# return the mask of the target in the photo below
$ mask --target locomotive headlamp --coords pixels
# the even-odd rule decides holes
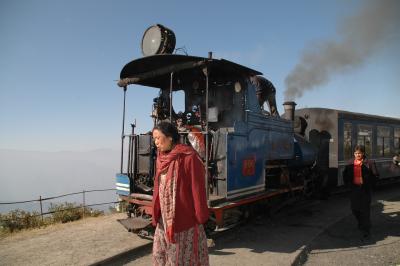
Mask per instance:
[[[157,24],[148,28],[143,35],[142,42],[141,46],[143,55],[146,56],[158,54],[170,54],[174,51],[175,47],[175,43],[176,41],[174,33],[169,29],[159,24]]]

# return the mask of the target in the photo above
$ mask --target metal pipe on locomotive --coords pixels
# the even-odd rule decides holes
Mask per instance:
[[[257,71],[224,59],[213,59],[211,52],[207,58],[174,54],[175,37],[172,31],[158,24],[148,28],[142,40],[142,49],[144,56],[125,65],[121,72],[118,84],[124,90],[124,105],[123,124],[125,124],[125,103],[127,87],[132,84],[158,88],[159,96],[153,100],[152,117],[154,124],[166,119],[176,124],[181,135],[181,141],[191,145],[196,149],[204,161],[207,197],[210,213],[208,230],[219,230],[230,227],[249,215],[254,206],[265,203],[272,199],[300,194],[308,192],[312,183],[312,168],[315,163],[316,153],[312,145],[308,143],[304,137],[305,121],[294,117],[294,103],[290,102],[285,105],[290,109],[282,118],[276,110],[274,94],[265,95],[271,87],[267,88],[262,84],[266,79],[258,83],[253,80],[263,74]],[[127,167],[123,170],[124,152],[124,125],[122,129],[121,168],[116,177],[117,191],[121,200],[128,203],[128,218],[119,221],[130,230],[148,236],[152,213],[151,205],[156,154],[151,134],[135,134],[133,123],[128,142]],[[175,114],[172,97],[175,91],[184,91],[184,112]],[[270,110],[263,110],[267,99]]]

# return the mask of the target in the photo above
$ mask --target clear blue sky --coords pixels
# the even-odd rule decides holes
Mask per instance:
[[[116,84],[121,68],[131,60],[141,57],[140,44],[143,32],[150,26],[157,23],[163,24],[174,31],[177,39],[177,47],[185,47],[189,54],[206,57],[209,50],[215,57],[228,59],[263,72],[264,76],[272,81],[277,89],[277,100],[280,112],[284,99],[285,79],[302,60],[305,51],[321,55],[328,54],[321,46],[334,42],[346,43],[344,36],[356,37],[353,44],[362,59],[354,58],[358,63],[346,65],[342,68],[334,65],[327,68],[328,77],[322,82],[295,99],[299,107],[324,107],[400,118],[400,30],[390,30],[371,47],[358,48],[370,42],[357,42],[366,28],[353,22],[348,28],[343,22],[358,15],[370,1],[364,0],[348,0],[325,1],[313,0],[291,1],[190,1],[171,1],[39,0],[0,0],[0,149],[11,149],[49,151],[70,150],[82,151],[102,148],[119,149],[122,113],[122,91]],[[131,86],[128,90],[127,121],[137,120],[139,132],[150,130],[151,100],[158,92],[154,89]],[[374,30],[375,20],[379,26],[380,18],[372,17],[373,26],[369,25],[366,30]],[[400,10],[396,10],[396,17],[389,23],[398,25]],[[357,29],[347,34],[343,35],[343,29]],[[344,57],[344,61],[352,58],[352,54]],[[340,58],[333,52],[333,58]]]

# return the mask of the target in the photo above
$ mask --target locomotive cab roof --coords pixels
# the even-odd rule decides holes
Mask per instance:
[[[188,80],[197,80],[205,67],[207,69],[213,79],[228,81],[242,77],[246,77],[256,75],[262,75],[262,73],[257,71],[224,59],[212,59],[200,57],[172,54],[160,54],[140,58],[132,61],[124,66],[120,74],[120,79],[118,83],[119,87],[126,87],[127,85],[134,84],[164,89],[169,88],[170,86],[171,73],[184,76]],[[174,90],[178,90],[177,84],[174,84]],[[174,82],[178,82],[179,78],[174,80]]]

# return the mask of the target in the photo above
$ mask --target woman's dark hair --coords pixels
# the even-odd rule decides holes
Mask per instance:
[[[363,153],[365,158],[365,146],[363,145],[356,145],[354,148],[355,153],[357,151],[358,151]]]
[[[177,144],[179,141],[180,137],[178,133],[178,131],[174,124],[173,124],[169,122],[159,122],[153,129],[153,131],[157,129],[158,130],[162,132],[166,137],[170,137],[172,138],[172,142],[173,144]]]

